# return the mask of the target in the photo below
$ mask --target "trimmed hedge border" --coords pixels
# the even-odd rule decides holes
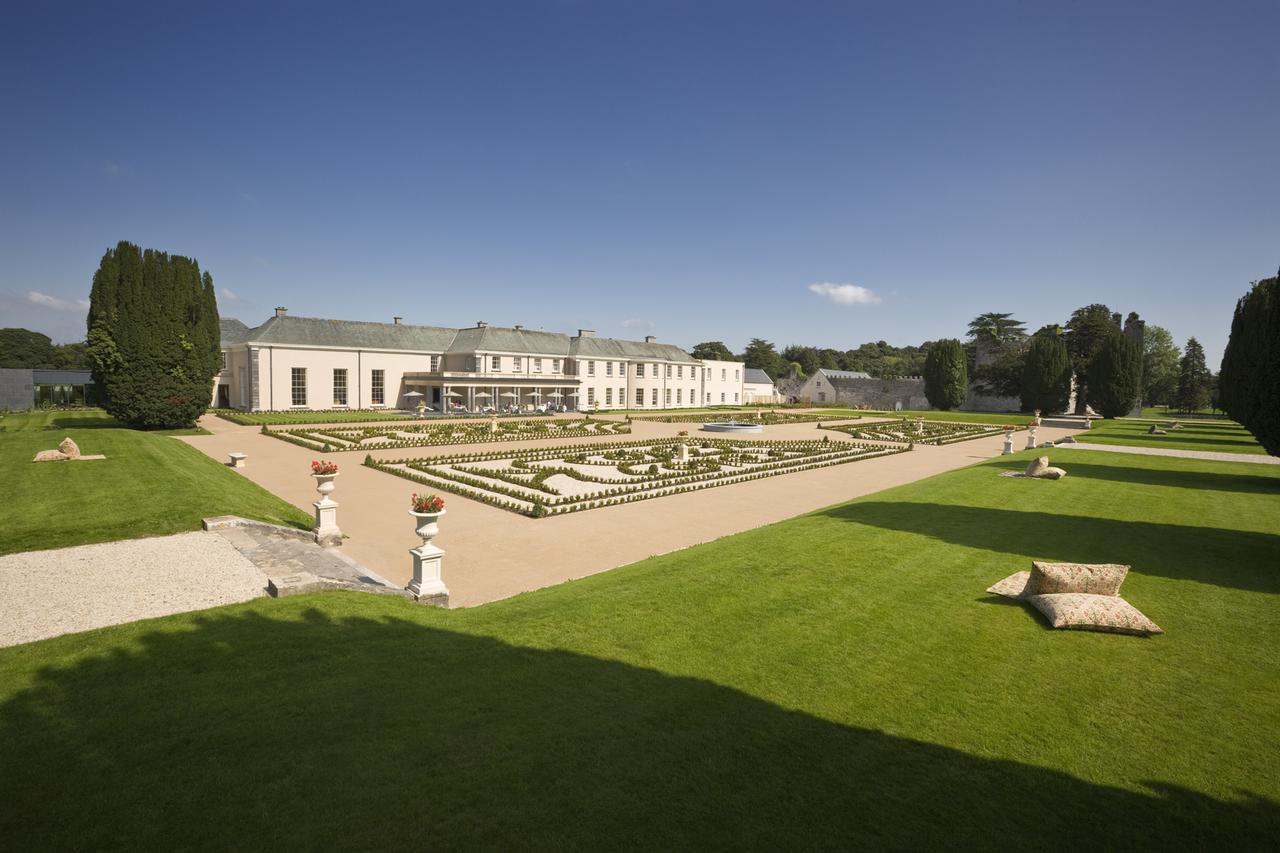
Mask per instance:
[[[917,420],[905,418],[895,423],[886,422],[866,425],[837,425],[831,426],[819,425],[821,429],[840,432],[862,440],[890,441],[911,444],[924,444],[940,446],[1002,434],[1006,431],[1003,425],[923,420],[923,432],[917,432]]]
[[[490,432],[488,420],[468,423],[432,423],[410,422],[401,427],[336,427],[325,429],[306,428],[270,430],[263,426],[263,433],[284,441],[322,453],[362,450],[366,451],[513,441],[532,441],[549,439],[603,437],[629,434],[631,430],[628,422],[583,418],[570,420],[507,421],[505,426],[517,426],[516,430],[503,430],[504,424],[499,422],[499,432]],[[381,435],[386,436],[394,433],[421,434],[419,439],[395,439],[366,443],[367,439]],[[451,434],[462,431],[466,434],[456,438]],[[518,429],[526,425],[531,425],[529,429]],[[447,434],[448,438],[436,437]]]
[[[662,439],[500,452],[476,452],[449,457],[376,460],[367,455],[364,465],[440,490],[451,492],[506,510],[535,518],[563,514],[859,461],[906,452],[910,449],[843,442],[834,443],[825,438],[811,441],[745,441],[726,439]],[[475,462],[510,460],[513,468],[528,470],[526,463],[586,455],[598,456],[641,447],[645,451],[634,466],[647,470],[640,474],[623,459],[618,470],[658,478],[661,482],[622,478],[593,478],[574,469],[557,466],[538,469],[549,472],[530,481],[517,481],[492,468],[473,472],[492,478],[488,480],[456,472],[441,472],[438,467]],[[544,480],[558,473],[586,482],[597,483],[604,488],[581,495],[564,497],[543,486]],[[747,463],[768,466],[738,473],[724,473],[720,456],[726,449],[767,460]],[[660,470],[670,461],[681,443],[689,446],[692,464],[699,466],[687,472],[668,467],[665,475]],[[780,458],[771,463],[766,458],[774,450],[799,455]],[[721,452],[713,456],[695,456],[692,452],[713,449]],[[551,500],[527,494],[531,491],[546,492]],[[650,487],[640,490],[629,489],[640,481]],[[659,474],[648,473],[650,466],[659,466]],[[666,454],[651,454],[654,449],[671,450]]]

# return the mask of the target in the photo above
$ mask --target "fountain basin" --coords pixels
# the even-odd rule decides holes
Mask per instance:
[[[743,434],[755,434],[763,432],[763,425],[756,423],[742,423],[730,421],[728,422],[711,422],[703,424],[701,430],[709,432]]]

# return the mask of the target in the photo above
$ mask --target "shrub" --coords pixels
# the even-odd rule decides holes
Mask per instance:
[[[924,373],[926,397],[932,407],[943,410],[951,410],[963,404],[968,392],[968,379],[965,353],[960,342],[954,339],[944,339],[934,343],[930,348],[926,358]]]
[[[1090,404],[1104,417],[1113,418],[1128,415],[1137,403],[1141,388],[1141,353],[1137,345],[1117,329],[1102,342],[1090,364],[1088,382]]]
[[[1271,455],[1280,455],[1280,276],[1258,282],[1237,302],[1229,340],[1222,362],[1219,383],[1220,406],[1235,420],[1247,428]]]

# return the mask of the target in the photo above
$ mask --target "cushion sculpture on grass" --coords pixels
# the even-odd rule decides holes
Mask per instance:
[[[1032,594],[1025,599],[1043,614],[1053,628],[1087,630],[1144,636],[1163,633],[1162,629],[1122,598],[1115,595],[1102,595],[1082,593]]]
[[[1084,593],[1108,596],[1117,596],[1130,566],[1115,564],[1082,564],[1033,561],[1029,579],[1023,595],[1070,593]]]

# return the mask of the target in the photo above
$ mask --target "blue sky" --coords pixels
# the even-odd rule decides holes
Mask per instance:
[[[980,311],[1012,311],[1034,329],[1097,300],[1203,342],[1216,368],[1237,296],[1280,265],[1280,3],[668,3],[648,2],[244,5],[23,4],[9,8],[0,42],[0,325],[25,325],[66,341],[83,335],[83,302],[101,253],[120,239],[195,257],[216,277],[222,313],[258,323],[278,304],[303,315],[461,325],[475,320],[692,343],[718,338],[739,350],[751,336],[846,349],[877,338],[900,344],[960,335]]]

